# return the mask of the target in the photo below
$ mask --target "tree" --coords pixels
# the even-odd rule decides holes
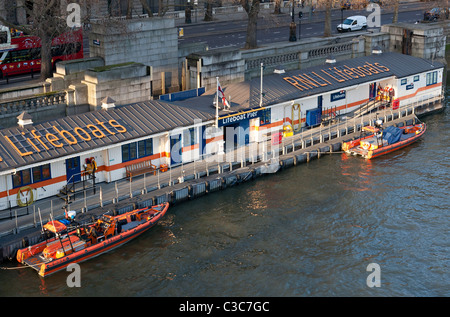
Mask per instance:
[[[41,48],[41,73],[40,78],[43,80],[52,77],[53,73],[53,69],[51,51],[52,39],[66,32],[70,32],[73,30],[67,26],[67,22],[65,18],[68,14],[66,5],[71,2],[78,3],[88,11],[84,18],[89,20],[89,13],[91,6],[100,4],[99,0],[75,0],[71,1],[63,0],[26,0],[25,10],[28,18],[28,25],[18,25],[10,22],[0,16],[0,23],[8,27],[23,31],[27,34],[33,36],[40,38]],[[126,0],[126,15],[127,19],[132,18],[132,0]],[[139,0],[147,14],[152,18],[153,14],[146,0]]]
[[[324,33],[324,37],[328,37],[332,36],[332,28],[331,24],[332,20],[331,16],[332,6],[332,0],[323,0],[324,2],[325,10],[325,14]]]
[[[260,5],[260,0],[239,0],[242,6],[248,15],[247,32],[246,38],[245,49],[250,49],[257,48],[257,22]]]
[[[281,14],[281,0],[275,0],[274,10],[274,14]]]
[[[212,21],[213,19],[213,0],[207,0],[206,3],[206,8],[205,12],[204,21]]]
[[[394,9],[393,19],[392,23],[396,23],[398,22],[399,6],[399,0],[394,0],[394,5],[393,3]]]
[[[65,31],[69,31],[66,20],[61,18],[61,4],[60,0],[27,0],[25,8],[30,23],[27,26],[12,24],[0,17],[0,22],[6,26],[20,30],[27,34],[39,37],[41,44],[41,79],[52,77],[51,46],[53,38],[59,36]]]

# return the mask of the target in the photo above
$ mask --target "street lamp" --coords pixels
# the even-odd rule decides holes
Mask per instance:
[[[301,19],[303,15],[303,12],[301,11],[299,11],[299,34],[298,38],[300,41],[301,33]]]
[[[186,24],[190,24],[191,22],[191,14],[192,8],[191,1],[189,0],[187,0],[187,3],[185,7],[185,22]]]
[[[297,41],[296,34],[296,25],[294,19],[294,0],[292,0],[292,10],[291,17],[292,15],[292,20],[290,24],[290,32],[289,41],[294,42],[292,41]]]

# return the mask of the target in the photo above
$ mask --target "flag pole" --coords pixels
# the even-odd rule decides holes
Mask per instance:
[[[216,101],[215,99],[216,105],[216,128],[218,128],[218,96],[219,84],[218,77],[216,77]]]
[[[262,107],[263,101],[263,63],[261,63],[260,78],[260,102],[259,106]]]

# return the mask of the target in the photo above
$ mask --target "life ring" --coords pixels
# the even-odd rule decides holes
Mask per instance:
[[[17,204],[18,206],[23,207],[30,205],[34,202],[34,199],[33,188],[29,186],[25,186],[20,188],[19,189],[17,195]],[[21,197],[22,192],[26,192],[24,191],[30,191],[30,200],[26,201],[27,202],[22,202]]]

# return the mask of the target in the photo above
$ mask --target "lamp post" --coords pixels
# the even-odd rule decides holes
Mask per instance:
[[[289,41],[291,41],[292,42],[297,40],[296,35],[296,25],[294,19],[294,0],[292,0],[292,14],[291,12],[292,19],[290,25],[290,32]]]
[[[191,14],[192,8],[191,1],[189,0],[187,0],[187,3],[185,7],[185,22],[186,24],[190,24],[191,22]]]
[[[300,41],[301,35],[301,19],[303,15],[303,12],[301,11],[299,11],[299,34],[298,38]]]

